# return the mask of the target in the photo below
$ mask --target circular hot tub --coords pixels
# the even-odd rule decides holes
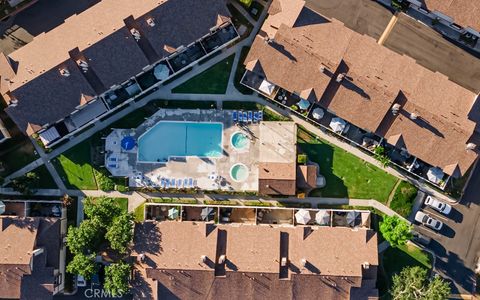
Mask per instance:
[[[231,135],[231,145],[237,150],[242,150],[248,148],[250,142],[247,135],[245,133],[238,131]]]
[[[243,182],[248,178],[249,172],[248,167],[245,165],[241,163],[237,163],[232,166],[230,170],[230,177],[236,182]]]

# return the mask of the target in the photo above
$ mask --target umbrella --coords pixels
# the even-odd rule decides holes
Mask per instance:
[[[307,110],[309,108],[310,104],[310,102],[304,99],[301,99],[297,104],[300,109],[303,110]]]
[[[171,219],[177,219],[179,215],[179,212],[177,208],[172,208],[168,210],[168,218]]]
[[[320,108],[318,108],[318,107],[314,109],[312,113],[313,118],[317,119],[318,120],[322,119],[324,115],[324,111]]]
[[[154,69],[154,75],[158,80],[162,80],[166,79],[169,75],[170,71],[167,66],[163,64],[158,64]]]
[[[348,224],[350,225],[354,225],[354,223],[358,214],[356,211],[349,211],[347,214],[347,215],[346,219]]]
[[[443,179],[444,174],[442,170],[440,168],[436,167],[433,167],[428,170],[427,175],[428,180],[432,182],[437,184],[438,183]]]
[[[5,211],[5,207],[6,207],[4,203],[1,201],[0,202],[0,214],[3,214]]]
[[[125,150],[132,150],[134,148],[136,143],[134,138],[130,136],[125,136],[121,141],[121,147]]]
[[[213,212],[213,208],[209,207],[205,207],[207,208],[203,208],[201,214],[202,220],[207,220],[207,222],[209,218]]]
[[[338,133],[343,132],[346,126],[346,121],[343,120],[343,119],[336,117],[334,118],[332,118],[332,119],[329,126],[334,131]]]
[[[315,220],[317,224],[322,225],[328,225],[330,221],[330,212],[326,210],[322,210],[318,211],[315,217]]]
[[[263,80],[259,88],[259,90],[263,92],[268,95],[271,95],[273,92],[275,88],[275,85],[271,83],[266,80]]]
[[[308,211],[304,209],[300,209],[295,215],[296,221],[297,223],[302,224],[306,224],[310,221],[311,217],[309,211]]]

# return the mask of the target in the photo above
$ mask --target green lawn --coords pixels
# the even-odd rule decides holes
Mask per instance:
[[[36,184],[32,185],[33,190],[34,189],[56,189],[58,188],[50,173],[47,168],[43,165],[33,170],[32,172],[36,173],[39,178],[39,180]]]
[[[234,83],[235,87],[240,93],[249,95],[253,94],[253,90],[250,89],[240,83],[241,80],[246,70],[244,63],[249,51],[250,51],[250,47],[246,46],[244,46],[241,51],[240,57],[238,63],[236,70],[234,79]]]
[[[128,198],[114,198],[114,199],[116,203],[124,212],[128,212]]]
[[[402,216],[406,218],[410,215],[415,198],[417,194],[418,190],[415,186],[408,182],[402,181],[398,186],[392,199],[390,203],[390,208],[391,208]]]
[[[431,262],[432,263],[430,254],[422,250],[415,246],[407,244],[396,248],[390,247],[383,253],[381,261],[384,272],[383,274],[383,278],[379,277],[381,284],[379,287],[380,291],[380,294],[386,294],[392,283],[392,279],[393,275],[399,273],[404,267],[411,266],[419,266],[428,269],[432,268]],[[383,298],[388,298],[388,296]]]
[[[144,220],[144,215],[145,203],[143,203],[136,208],[135,207],[134,213],[135,221],[138,222],[143,222]]]
[[[60,175],[68,188],[75,189],[96,190],[97,186],[94,175],[93,169],[91,163],[90,144],[88,140],[79,144],[65,152],[53,161]]]
[[[396,183],[397,179],[379,168],[360,159],[346,151],[323,140],[317,138],[300,127],[298,134],[298,144],[301,150],[307,154],[310,160],[318,163],[320,167],[320,172],[326,179],[326,186],[321,189],[312,190],[311,196],[334,197],[342,197],[366,199],[374,199],[381,202],[386,203],[390,194]]]
[[[218,63],[196,76],[176,87],[171,91],[174,93],[182,93],[205,94],[225,94],[228,86],[228,81],[233,63],[234,55],[231,56]]]

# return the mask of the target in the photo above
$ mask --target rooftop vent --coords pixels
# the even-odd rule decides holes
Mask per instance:
[[[269,44],[274,42],[274,39],[267,36],[264,38],[265,43]]]
[[[78,65],[81,69],[83,73],[87,73],[89,66],[87,62],[83,60],[79,60],[78,63]]]
[[[130,31],[132,35],[136,41],[140,40],[141,36],[140,33],[137,29],[133,28]]]
[[[418,118],[419,116],[415,113],[411,113],[410,115],[410,119],[413,120],[419,119]]]
[[[302,267],[306,267],[307,263],[307,261],[304,257],[303,259],[302,257],[301,262]]]
[[[69,73],[68,69],[64,68],[61,68],[59,71],[61,75],[65,77],[69,77],[70,75],[70,71]]]
[[[326,69],[327,68],[323,65],[322,64],[319,68],[320,72],[324,73]]]
[[[207,259],[207,256],[205,255],[203,255],[200,257],[201,263],[206,263]]]
[[[150,27],[154,27],[156,25],[154,20],[151,16],[149,19],[148,17],[146,21],[147,23]]]
[[[474,143],[468,143],[466,146],[466,150],[475,150],[477,147],[478,146]]]
[[[14,99],[10,100],[10,101],[9,105],[13,107],[16,107],[18,104],[18,100],[17,99]]]
[[[395,104],[393,105],[391,110],[393,115],[398,115],[399,112],[401,108],[401,105],[397,103],[398,104]]]
[[[364,262],[362,265],[363,268],[365,269],[369,269],[370,265],[369,262]]]
[[[221,255],[218,260],[218,263],[221,264],[225,263],[226,259],[226,256],[225,255]]]
[[[336,82],[339,83],[345,78],[345,74],[343,73],[342,73],[338,75],[336,79]]]
[[[283,267],[287,266],[287,258],[286,257],[282,257],[281,260],[281,266]]]

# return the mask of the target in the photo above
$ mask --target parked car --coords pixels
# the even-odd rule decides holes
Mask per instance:
[[[442,228],[443,224],[442,222],[433,218],[421,211],[418,211],[415,216],[415,220],[420,223],[435,230],[439,230]]]
[[[437,199],[431,196],[427,196],[424,203],[428,206],[444,214],[444,215],[448,215],[451,211],[451,205],[448,204],[440,201]]]
[[[84,287],[88,284],[87,283],[84,277],[80,275],[77,275],[77,287]]]

